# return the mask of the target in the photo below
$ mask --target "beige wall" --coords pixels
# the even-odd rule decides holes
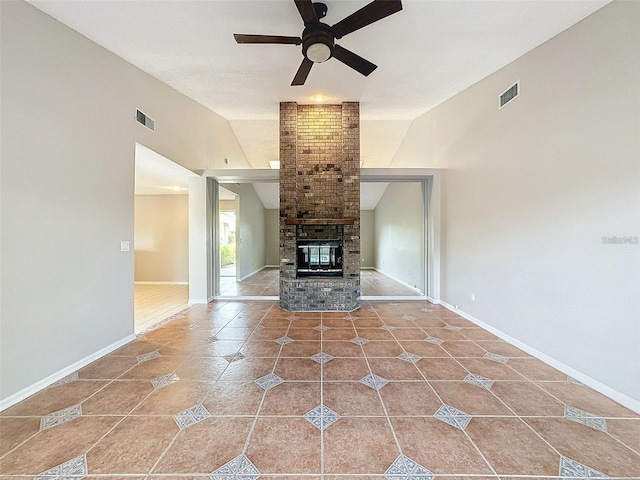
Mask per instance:
[[[265,212],[265,257],[266,265],[271,266],[279,266],[280,262],[279,257],[279,209],[267,209]]]
[[[616,1],[516,61],[414,121],[392,166],[442,168],[442,299],[545,356],[591,384],[640,411],[640,294],[640,245],[603,245],[602,237],[640,236],[640,96],[638,90],[640,75],[640,2]],[[519,79],[522,93],[502,110],[498,110],[498,96]]]
[[[227,121],[153,78],[22,1],[2,1],[1,5],[1,58],[1,207],[2,226],[0,262],[2,270],[0,345],[0,408],[49,383],[55,377],[130,338],[134,330],[133,312],[134,252],[120,252],[120,241],[134,241],[134,154],[136,141],[190,169],[225,168],[224,157],[230,158],[232,168],[250,168]],[[156,130],[154,134],[134,121],[137,107],[156,120]]]
[[[189,228],[188,224],[189,208],[189,200],[188,195],[135,195],[135,225],[134,229],[135,261],[135,282],[146,282],[188,283],[189,275]]]
[[[391,182],[375,208],[375,268],[379,271],[392,278],[424,292],[424,268],[425,256],[424,233],[424,201],[421,183],[407,182]]]
[[[376,241],[375,224],[375,210],[362,210],[360,213],[360,236],[361,243],[360,247],[361,257],[361,268],[375,268],[375,245]]]

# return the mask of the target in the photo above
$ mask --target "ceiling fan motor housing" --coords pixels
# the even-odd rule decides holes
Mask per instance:
[[[315,63],[321,63],[330,59],[333,55],[334,43],[334,38],[328,25],[321,23],[308,25],[303,32],[302,38],[303,50],[304,56]]]

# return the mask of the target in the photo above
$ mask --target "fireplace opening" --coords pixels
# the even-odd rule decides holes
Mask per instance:
[[[343,277],[343,242],[340,240],[297,240],[297,277]]]

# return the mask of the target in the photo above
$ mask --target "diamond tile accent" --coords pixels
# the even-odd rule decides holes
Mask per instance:
[[[271,373],[266,375],[255,380],[255,383],[264,389],[267,390],[276,386],[284,382],[284,380],[276,374]]]
[[[369,340],[365,339],[367,338],[359,337],[355,337],[350,340],[349,341],[355,344],[362,345],[366,344]]]
[[[199,327],[199,324],[195,323],[197,324],[193,324],[185,326],[184,329],[186,331],[191,331]]]
[[[294,321],[300,319],[301,317],[295,315],[291,315],[285,318],[290,321]]]
[[[353,316],[350,313],[346,316],[342,318],[349,321],[353,321],[357,319],[359,317]]]
[[[596,415],[571,406],[565,406],[565,418],[570,420],[587,426],[603,432],[607,432],[606,419]]]
[[[70,383],[79,379],[78,373],[76,372],[75,372],[69,375],[68,375],[54,383],[49,386],[50,387],[54,387]]]
[[[454,326],[448,325],[444,327],[444,329],[456,332],[460,332],[461,331],[461,327]]]
[[[313,328],[313,329],[320,332],[323,332],[329,329],[330,328],[323,325],[319,325]]]
[[[328,354],[323,352],[319,352],[319,353],[312,355],[310,358],[320,364],[323,364],[333,359],[334,357]]]
[[[79,405],[75,405],[70,407],[57,411],[41,417],[40,431],[65,423],[81,416],[82,415],[81,406]]]
[[[494,381],[486,378],[479,375],[469,373],[463,381],[484,389],[490,390],[494,383]]]
[[[361,379],[360,382],[376,390],[379,390],[387,384],[388,380],[384,378],[374,374],[369,374]]]
[[[397,328],[389,325],[384,325],[380,327],[379,328],[379,329],[391,332],[392,331],[396,329]]]
[[[434,474],[424,467],[404,455],[400,455],[396,459],[384,474],[385,478],[389,480],[431,480],[434,478]]]
[[[402,317],[404,319],[410,321],[416,320],[416,317],[411,315],[406,315]]]
[[[575,385],[585,386],[585,384],[570,376],[567,376],[567,381],[570,383],[577,384]]]
[[[449,405],[443,404],[436,412],[434,415],[434,418],[438,419],[461,430],[464,430],[471,420],[472,416]]]
[[[496,362],[505,364],[508,362],[509,358],[504,356],[488,352],[482,357]]]
[[[285,345],[294,341],[290,338],[286,336],[273,340],[277,343],[281,345]]]
[[[244,480],[258,480],[260,473],[247,457],[243,453],[233,459],[229,462],[213,472],[210,476],[210,480],[246,479]]]
[[[240,352],[235,352],[237,353],[227,355],[222,357],[230,363],[244,359],[246,356]]]
[[[423,312],[427,313],[437,311],[433,308],[428,307],[424,307],[419,310],[422,312]]]
[[[174,373],[169,374],[152,379],[151,382],[156,390],[157,389],[176,382],[180,380],[178,376]]]
[[[573,480],[581,478],[600,479],[606,479],[610,477],[576,461],[565,457],[561,457],[560,464],[560,471],[559,473],[560,477]]]
[[[144,354],[136,356],[138,363],[141,363],[155,358],[159,358],[160,356],[159,352],[157,350],[155,351]]]
[[[408,352],[404,352],[399,355],[396,358],[403,360],[410,363],[414,363],[421,359],[422,358],[418,355],[411,353]]]
[[[206,346],[209,345],[210,345],[220,340],[214,335],[212,335],[210,336],[205,338],[201,340],[201,343]]]
[[[177,414],[173,415],[174,420],[181,430],[193,425],[210,417],[211,415],[202,404],[198,404],[194,406],[182,411]]]
[[[425,338],[424,341],[437,345],[442,345],[440,344],[444,343],[444,340],[436,337],[429,336]]]
[[[340,418],[339,414],[324,405],[320,405],[315,408],[304,415],[305,419],[321,430],[325,429],[335,422]]]
[[[83,454],[48,470],[39,474],[34,480],[69,480],[71,477],[78,480],[87,475],[87,464],[85,455]]]

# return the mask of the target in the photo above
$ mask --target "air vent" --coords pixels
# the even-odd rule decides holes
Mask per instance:
[[[514,99],[519,95],[519,82],[517,82],[502,94],[500,95],[499,100],[499,108],[502,108],[508,103]]]
[[[156,130],[155,129],[155,124],[154,120],[149,117],[145,114],[139,110],[136,110],[136,118],[137,122],[138,122],[146,127],[152,131]]]

